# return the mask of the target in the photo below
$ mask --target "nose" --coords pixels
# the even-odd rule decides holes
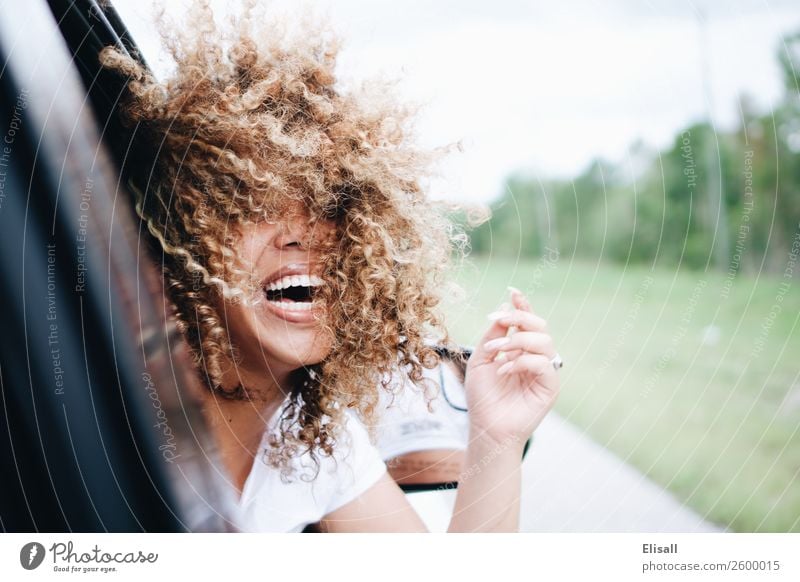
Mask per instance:
[[[279,224],[279,230],[272,242],[278,250],[288,250],[293,248],[302,249],[307,247],[308,232],[308,228],[304,221],[299,219],[295,219],[287,222]]]

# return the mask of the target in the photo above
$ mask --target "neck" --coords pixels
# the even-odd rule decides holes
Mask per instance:
[[[286,392],[276,380],[268,375],[261,375],[259,383],[255,374],[247,374],[241,368],[235,372],[235,378],[223,377],[223,388],[231,389],[240,383],[247,387],[247,392],[251,397],[247,399],[227,399],[214,392],[208,392],[203,407],[203,411],[222,460],[236,489],[241,492],[255,460],[267,424],[284,400]],[[288,381],[288,374],[282,379],[284,384]]]

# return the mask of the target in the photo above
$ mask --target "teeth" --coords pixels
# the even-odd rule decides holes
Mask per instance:
[[[272,301],[268,301],[269,303],[274,305],[284,310],[291,311],[305,311],[313,309],[315,305],[313,302],[288,302]]]
[[[285,276],[278,280],[267,285],[267,289],[271,291],[281,290],[291,287],[317,287],[323,285],[322,279],[313,275],[294,275],[290,276]]]

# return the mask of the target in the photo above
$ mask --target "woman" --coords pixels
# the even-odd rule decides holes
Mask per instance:
[[[376,425],[381,390],[391,390],[399,374],[426,388],[423,372],[439,363],[433,343],[449,343],[436,309],[443,288],[445,264],[463,240],[425,195],[422,183],[431,161],[441,152],[423,152],[409,144],[410,111],[393,103],[390,86],[376,84],[346,92],[334,78],[336,43],[324,27],[304,23],[297,34],[282,32],[281,24],[248,14],[226,30],[217,27],[207,2],[193,7],[186,35],[165,27],[161,34],[177,65],[170,80],[157,82],[137,60],[110,47],[101,52],[102,64],[130,78],[123,109],[127,121],[137,126],[137,174],[131,185],[137,195],[137,210],[152,235],[179,325],[188,342],[208,391],[206,412],[242,507],[242,529],[296,532],[317,521],[324,531],[420,531],[425,528],[387,472],[364,427]],[[465,380],[470,436],[450,530],[455,531],[512,530],[517,528],[522,446],[554,402],[558,389],[553,346],[542,319],[534,314],[522,293],[512,291],[513,310],[496,314],[468,364]]]

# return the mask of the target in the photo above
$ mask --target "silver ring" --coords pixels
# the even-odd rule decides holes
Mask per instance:
[[[551,363],[556,371],[557,371],[564,366],[563,361],[560,355],[557,353],[554,358],[551,359]]]

